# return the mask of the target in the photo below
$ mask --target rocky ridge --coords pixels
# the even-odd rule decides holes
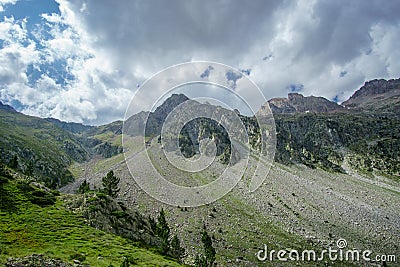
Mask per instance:
[[[328,100],[322,97],[318,97],[312,96],[305,97],[299,93],[289,93],[287,98],[274,98],[268,101],[267,103],[273,114],[282,114],[305,113],[321,113],[334,112],[343,110],[343,107],[334,102]],[[267,107],[265,105],[261,107],[260,113],[263,113]]]
[[[348,109],[360,110],[369,112],[374,111],[383,111],[387,112],[390,111],[399,114],[400,108],[400,79],[395,79],[387,80],[381,79],[377,80],[368,81],[347,100],[341,104]]]

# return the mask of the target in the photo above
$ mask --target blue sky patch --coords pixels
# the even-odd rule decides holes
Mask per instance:
[[[348,72],[344,70],[345,71],[341,71],[339,75],[341,77],[342,77],[346,76]]]
[[[2,17],[6,16],[7,17],[13,17],[17,20],[23,19],[27,17],[30,24],[35,24],[40,23],[41,19],[40,15],[44,13],[56,13],[60,14],[59,8],[59,4],[52,0],[20,0],[14,5],[7,5],[2,13]]]
[[[212,66],[208,66],[208,68],[199,76],[203,79],[207,77],[209,77],[211,70],[215,70],[214,69]]]
[[[339,103],[340,102],[339,97],[339,95],[337,95],[331,100],[334,102]]]
[[[250,76],[251,73],[251,69],[241,69],[240,71],[248,76]]]
[[[304,85],[302,84],[291,84],[288,86],[287,87],[290,91],[290,92],[294,93],[292,92],[300,92],[304,89]]]
[[[242,78],[242,74],[240,73],[235,72],[231,71],[229,71],[226,73],[226,77],[228,81],[233,81],[235,84],[237,80],[241,78]]]
[[[3,15],[3,22],[5,17],[13,17],[16,22],[21,25],[22,21],[26,18],[27,35],[27,39],[22,40],[18,40],[20,44],[26,47],[33,41],[35,44],[37,52],[45,48],[42,41],[47,41],[53,38],[51,31],[53,26],[52,23],[48,23],[45,18],[42,17],[42,14],[50,14],[55,13],[60,15],[59,4],[52,0],[20,0],[14,5],[7,5],[1,15]],[[28,80],[27,84],[32,87],[36,85],[38,80],[45,74],[52,79],[59,85],[64,86],[68,84],[68,82],[75,78],[71,73],[67,71],[67,59],[65,58],[58,59],[52,62],[46,61],[46,54],[40,54],[41,62],[36,65],[31,64],[27,66],[26,73]],[[57,24],[61,32],[66,29],[67,29],[68,25]],[[7,43],[2,40],[0,44],[0,49],[7,45]]]

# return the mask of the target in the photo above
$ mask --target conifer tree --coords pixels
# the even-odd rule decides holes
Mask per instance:
[[[152,218],[149,214],[148,218],[150,225],[151,228],[154,233],[157,234],[157,224],[154,218]]]
[[[204,249],[204,255],[197,256],[195,260],[195,265],[199,267],[210,267],[214,266],[216,252],[213,246],[212,245],[212,240],[210,236],[208,234],[206,230],[204,230],[202,234],[202,241]]]
[[[84,181],[79,187],[78,192],[79,194],[83,194],[90,191],[90,187],[88,182],[85,179]]]
[[[180,260],[184,257],[185,251],[185,249],[180,245],[180,241],[176,235],[175,234],[171,241],[171,253],[173,257]]]
[[[165,218],[165,213],[163,209],[162,208],[158,217],[157,228],[157,233],[156,233],[161,239],[161,253],[165,256],[168,252],[170,248],[170,240],[169,242],[170,234],[170,229],[167,222]]]
[[[102,178],[103,192],[108,195],[112,197],[112,198],[116,198],[120,189],[119,190],[119,186],[120,178],[116,177],[114,174],[113,170],[112,170],[108,172],[106,176]]]

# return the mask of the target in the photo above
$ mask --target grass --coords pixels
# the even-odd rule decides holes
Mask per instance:
[[[112,132],[109,131],[94,135],[91,137],[100,140],[104,142],[109,142],[114,146],[122,146],[122,135],[113,133],[113,132]]]
[[[119,164],[119,163],[123,163],[125,161],[125,157],[124,154],[118,154],[112,157],[99,160],[99,161],[94,167],[92,171],[96,172],[94,173],[104,172],[109,170],[113,167]]]
[[[69,166],[68,170],[72,173],[73,177],[79,177],[83,175],[84,171],[84,164],[79,163],[75,162]]]
[[[140,266],[181,266],[176,262],[168,259],[150,250],[141,247],[129,240],[88,226],[83,217],[73,213],[64,206],[64,202],[60,199],[56,200],[55,204],[42,207],[29,202],[29,198],[14,180],[1,185],[2,193],[0,197],[2,202],[0,213],[0,264],[4,265],[9,257],[21,257],[40,253],[52,258],[58,258],[69,263],[78,254],[85,255],[84,263],[93,266],[119,266],[125,257],[130,257]],[[11,205],[4,205],[10,195],[13,200]]]
[[[29,116],[14,112],[8,112],[0,110],[0,143],[0,149],[3,153],[0,162],[6,165],[12,156],[18,155],[19,170],[25,170],[28,162],[34,163],[34,173],[41,181],[45,181],[49,180],[48,183],[60,179],[58,186],[61,186],[73,180],[72,174],[67,169],[70,164],[74,161],[81,162],[87,160],[88,156],[86,151],[76,138],[76,137],[51,123],[42,119]]]

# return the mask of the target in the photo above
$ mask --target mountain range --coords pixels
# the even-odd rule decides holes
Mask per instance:
[[[216,202],[197,208],[174,207],[161,203],[144,193],[133,180],[125,162],[122,145],[122,131],[125,126],[134,141],[128,148],[132,154],[130,160],[136,162],[132,175],[146,177],[150,172],[144,163],[148,151],[153,155],[152,162],[157,169],[176,183],[203,184],[215,178],[226,166],[226,158],[231,152],[229,139],[226,132],[215,122],[205,119],[193,121],[186,126],[179,136],[179,148],[185,157],[191,157],[199,153],[199,139],[212,138],[217,145],[217,161],[211,171],[204,174],[184,174],[169,166],[163,156],[165,151],[158,140],[162,125],[170,112],[181,103],[191,101],[193,107],[210,104],[201,104],[181,94],[175,94],[168,98],[153,112],[143,111],[127,119],[100,126],[89,126],[77,123],[69,123],[50,118],[39,118],[25,115],[16,111],[11,107],[0,103],[0,163],[51,188],[57,188],[65,194],[75,193],[84,180],[88,181],[92,189],[101,188],[101,179],[112,169],[121,180],[118,201],[140,213],[155,218],[162,207],[166,211],[170,225],[175,226],[171,231],[181,239],[187,253],[185,263],[193,264],[194,256],[200,249],[199,241],[200,229],[207,228],[212,234],[217,253],[217,262],[222,266],[259,266],[260,262],[254,256],[264,243],[271,249],[289,248],[300,249],[314,248],[319,250],[334,246],[337,238],[345,238],[354,247],[373,250],[377,253],[398,253],[400,240],[398,233],[399,226],[400,138],[399,100],[400,94],[400,79],[388,80],[375,80],[367,82],[346,101],[339,104],[321,97],[303,96],[298,93],[290,93],[287,98],[270,99],[258,112],[261,117],[269,106],[274,116],[276,131],[276,144],[275,159],[268,177],[262,186],[253,194],[246,191],[247,171],[232,192]],[[238,114],[250,136],[250,145],[257,149],[260,132],[256,119]],[[79,204],[92,212],[90,196]],[[319,265],[315,262],[303,262],[305,267]],[[250,169],[256,159],[253,155],[250,159]],[[140,141],[145,134],[146,148]],[[108,221],[104,218],[104,228],[109,228]],[[211,106],[216,110],[223,107]],[[119,216],[106,211],[115,217]]]
[[[400,79],[386,80],[369,80],[347,100],[340,105],[321,97],[310,96],[306,97],[298,93],[289,93],[287,98],[273,98],[266,103],[274,115],[277,133],[277,146],[276,161],[287,164],[294,163],[302,163],[312,167],[321,167],[329,170],[344,171],[340,166],[347,151],[354,154],[354,166],[363,170],[375,168],[391,174],[398,173],[398,149],[397,134],[400,102]],[[0,102],[1,132],[2,137],[0,144],[1,163],[8,164],[16,155],[18,159],[18,168],[24,171],[31,171],[49,186],[60,187],[74,180],[68,167],[74,162],[83,162],[97,155],[110,157],[122,152],[121,140],[122,120],[101,126],[89,126],[78,123],[69,123],[50,118],[43,119],[22,114],[16,111],[11,107]],[[172,109],[181,103],[190,100],[184,94],[174,94],[153,112],[141,112],[131,117],[124,123],[130,134],[139,135],[144,134],[144,125],[146,125],[146,136],[155,136],[160,134],[163,121]],[[265,105],[259,109],[258,114],[264,114]],[[191,150],[191,156],[196,148],[190,147],[185,150]],[[186,147],[197,145],[189,143]]]
[[[289,93],[287,98],[273,98],[267,102],[273,114],[314,113],[349,112],[391,112],[399,114],[400,100],[400,79],[396,79],[388,80],[380,79],[376,80],[368,81],[347,100],[340,104],[328,100],[322,97],[317,97],[313,96],[305,97],[299,93]],[[260,113],[266,107],[261,107]]]

